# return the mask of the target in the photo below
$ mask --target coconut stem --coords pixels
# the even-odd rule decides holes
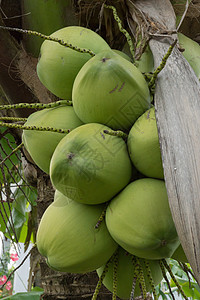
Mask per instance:
[[[91,300],[96,300],[100,290],[102,284],[106,274],[108,271],[108,270],[110,263],[112,263],[113,260],[115,256],[115,252],[111,257],[106,263],[103,271],[100,277],[99,278],[97,285],[95,289],[95,291],[93,295]]]
[[[143,270],[141,265],[140,260],[138,257],[137,259],[139,267],[139,283],[141,287],[141,292],[144,299],[148,298],[147,297],[147,293],[145,281],[144,276]]]
[[[137,276],[134,276],[133,279],[132,288],[130,296],[130,300],[134,300],[135,286],[136,288],[137,278],[138,280]]]
[[[140,267],[135,256],[132,256],[132,259],[134,270],[133,280],[131,293],[130,296],[130,300],[134,300],[136,298],[134,297],[135,289],[136,285],[139,278],[140,271]]]
[[[159,73],[160,73],[165,66],[167,61],[167,60],[171,54],[177,42],[177,38],[170,46],[167,52],[164,56],[160,64],[153,73],[152,76],[152,77],[148,85],[150,90],[151,88],[152,90],[152,88],[155,84],[155,82]]]
[[[0,122],[0,126],[11,128],[26,130],[32,130],[43,131],[47,131],[59,133],[63,133],[67,134],[72,130],[68,129],[59,129],[51,127],[45,127],[29,126],[21,125],[12,123],[8,123]]]
[[[98,220],[98,221],[95,226],[95,229],[98,229],[103,221],[105,217],[106,211],[109,203],[108,201],[105,205],[105,206]]]
[[[161,259],[159,262],[162,273],[168,287],[170,294],[171,295],[173,300],[175,300],[174,296],[171,289],[170,283],[167,277],[164,265]]]
[[[116,300],[117,294],[117,274],[119,259],[118,250],[117,250],[114,255],[113,271],[113,291],[112,300]]]
[[[185,269],[183,265],[182,265],[180,261],[178,261],[179,265],[186,274],[186,275],[188,279],[188,283],[190,288],[191,287],[191,283],[190,272],[189,274],[188,269]]]
[[[43,39],[59,43],[60,45],[64,46],[81,53],[87,53],[91,55],[91,56],[95,56],[95,54],[92,50],[88,49],[80,48],[69,43],[65,42],[62,40],[55,37],[45,35],[36,31],[20,29],[18,28],[14,28],[10,27],[0,26],[0,29],[8,30],[12,31],[16,31],[22,33],[30,35],[37,36]]]
[[[22,122],[26,122],[27,120],[27,118],[23,118],[11,117],[0,117],[0,120],[9,121],[13,121],[18,122],[18,121]]]
[[[30,108],[37,109],[52,108],[57,107],[63,105],[67,105],[71,106],[72,105],[72,101],[68,100],[60,100],[58,101],[46,104],[42,103],[22,103],[7,105],[0,105],[0,110],[9,109],[13,109]]]
[[[157,300],[158,298],[156,292],[155,286],[151,272],[149,261],[148,262],[145,258],[144,262],[147,274],[148,279],[152,289],[153,297],[154,295],[154,300]]]
[[[127,139],[128,135],[122,131],[117,130],[119,131],[117,131],[111,130],[103,130],[104,133],[112,136],[116,136],[124,139],[125,141]]]
[[[0,166],[4,164],[7,159],[8,159],[15,153],[20,149],[22,148],[24,144],[22,143],[16,147],[13,151],[0,162]]]
[[[197,279],[196,279],[194,274],[191,270],[187,265],[186,263],[180,262],[179,263],[180,265],[185,272],[188,273],[197,281]],[[188,276],[189,278],[189,275]]]
[[[149,72],[150,73],[143,73],[143,77],[144,76],[146,81],[150,81],[152,79],[153,73]]]
[[[165,267],[169,273],[172,279],[176,285],[180,293],[183,297],[183,298],[187,300],[188,299],[181,287],[179,283],[175,277],[169,265],[168,265],[166,260],[164,259],[162,259],[162,262]]]
[[[107,8],[112,9],[114,18],[115,20],[118,24],[118,25],[120,32],[122,32],[125,36],[127,40],[133,60],[134,63],[134,46],[130,35],[127,30],[124,29],[122,25],[122,22],[117,13],[117,11],[115,7],[113,6],[104,4],[104,7]]]

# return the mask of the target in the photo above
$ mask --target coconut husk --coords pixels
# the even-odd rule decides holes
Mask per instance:
[[[198,18],[200,15],[200,0],[192,0],[188,1],[190,2],[186,15],[187,17],[192,18]],[[185,10],[186,0],[171,0],[171,2],[174,8],[175,13],[179,16],[183,15],[183,14]]]

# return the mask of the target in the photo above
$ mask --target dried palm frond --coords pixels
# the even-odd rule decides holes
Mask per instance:
[[[113,14],[112,10],[104,8],[105,1],[107,5],[113,5],[117,10],[117,12],[121,20],[125,23],[124,25],[126,28],[126,22],[124,2],[123,0],[108,1],[102,0],[74,0],[73,3],[75,10],[75,12],[79,20],[80,25],[85,27],[90,28],[100,34],[109,44],[113,48],[122,49],[125,43],[125,38],[121,32],[120,32],[117,24],[113,17]]]
[[[200,0],[189,0],[189,5],[186,16],[192,18],[198,18],[200,15]],[[187,1],[185,0],[171,0],[171,2],[174,8],[176,15],[181,16],[183,14],[185,10],[185,6]]]

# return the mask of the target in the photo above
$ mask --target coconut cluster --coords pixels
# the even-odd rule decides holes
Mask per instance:
[[[57,107],[42,110],[31,114],[25,125],[51,127],[70,130],[70,133],[60,133],[23,130],[23,143],[37,165],[48,174],[55,189],[54,202],[47,208],[40,222],[37,237],[37,246],[39,251],[46,259],[48,266],[61,272],[84,273],[96,270],[99,276],[105,271],[104,266],[108,269],[103,282],[108,289],[112,291],[113,266],[117,251],[118,268],[117,275],[118,286],[117,295],[126,300],[130,295],[139,260],[140,269],[143,275],[147,290],[151,290],[152,286],[148,279],[150,273],[155,284],[159,283],[163,276],[159,266],[159,260],[172,257],[186,261],[171,215],[164,178],[154,107],[151,103],[150,91],[139,66],[145,63],[138,62],[137,68],[125,54],[112,50],[106,42],[96,33],[88,29],[76,26],[72,26],[56,31],[53,36],[74,45],[74,50],[46,40],[42,45],[40,58],[37,67],[38,76],[43,84],[53,93],[62,99],[72,100],[73,106],[61,105]],[[140,294],[139,284],[135,290],[135,296]],[[94,54],[92,59],[87,49]],[[144,59],[147,61],[147,52]]]

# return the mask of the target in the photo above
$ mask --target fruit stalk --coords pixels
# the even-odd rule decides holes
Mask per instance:
[[[117,274],[119,259],[118,251],[116,251],[116,253],[114,255],[113,271],[113,293],[112,300],[116,300],[117,294]]]
[[[95,291],[93,295],[91,300],[96,300],[100,290],[102,284],[106,274],[108,272],[108,268],[110,264],[113,260],[115,256],[115,252],[107,262],[105,265],[104,269],[100,277],[99,278],[97,285],[95,289]]]
[[[134,63],[134,46],[130,35],[127,30],[124,29],[122,25],[122,22],[117,13],[117,11],[115,7],[113,6],[104,4],[104,7],[107,8],[112,9],[113,11],[113,15],[115,20],[118,24],[118,25],[120,32],[122,32],[125,36],[127,40],[133,60]]]
[[[130,296],[130,300],[134,300],[135,299],[134,295],[137,281],[138,281],[138,277],[140,272],[140,267],[136,260],[135,259],[136,259],[134,255],[134,258],[133,262],[135,270],[134,271],[133,281],[132,288]]]
[[[173,300],[175,300],[174,296],[171,289],[170,283],[167,277],[165,267],[162,260],[159,261],[161,270],[164,278],[166,282],[169,289],[170,295],[171,295]]]
[[[119,131],[109,130],[104,130],[103,132],[106,134],[113,136],[116,136],[124,139],[125,141],[127,139],[128,135],[122,131],[117,130]]]
[[[171,54],[178,40],[176,38],[173,43],[170,46],[167,52],[164,56],[160,64],[153,73],[152,77],[148,85],[150,90],[151,89],[152,89],[155,84],[155,82],[159,73],[162,71],[165,66],[167,62],[167,60]]]
[[[98,229],[103,221],[105,217],[106,212],[108,204],[110,203],[108,201],[105,205],[105,207],[101,214],[101,215],[98,220],[97,224],[95,225],[95,229]]]
[[[187,300],[188,299],[181,287],[179,283],[173,273],[169,265],[168,265],[166,260],[164,259],[162,259],[162,262],[165,268],[166,268],[175,284],[177,287],[180,293],[183,297],[183,298]]]
[[[145,282],[143,270],[141,265],[140,260],[139,258],[135,259],[137,260],[139,267],[139,284],[141,288],[141,292],[144,299],[146,299],[147,295],[147,292]]]
[[[196,280],[195,275],[187,265],[186,263],[180,262],[179,263],[180,265],[184,271],[187,275],[189,278],[189,273],[197,282],[197,278]]]
[[[0,117],[0,120],[7,121],[23,122],[26,122],[27,120],[27,118],[23,118],[13,117]]]
[[[158,300],[157,294],[156,293],[155,286],[152,276],[150,267],[149,263],[145,258],[144,262],[147,273],[148,278],[149,282],[151,285],[152,291],[154,298],[154,300]]]
[[[63,40],[50,36],[37,32],[38,31],[27,30],[16,28],[1,26],[0,25],[0,29],[8,30],[13,31],[15,31],[29,35],[31,35],[39,37],[45,40],[47,40],[59,43],[61,45],[69,48],[75,51],[82,53],[87,53],[91,55],[92,57],[96,55],[95,54],[92,50],[83,48],[80,48],[69,43],[63,41]]]
[[[68,129],[59,129],[51,127],[45,127],[29,126],[21,125],[12,123],[8,123],[0,122],[0,126],[11,128],[27,130],[32,130],[43,131],[47,131],[59,133],[63,133],[67,134],[72,130]]]
[[[42,103],[22,103],[7,105],[0,105],[0,110],[9,109],[15,109],[28,108],[39,109],[52,108],[57,107],[63,105],[67,105],[71,106],[72,105],[72,101],[68,100],[60,100],[58,101],[46,104]]]

